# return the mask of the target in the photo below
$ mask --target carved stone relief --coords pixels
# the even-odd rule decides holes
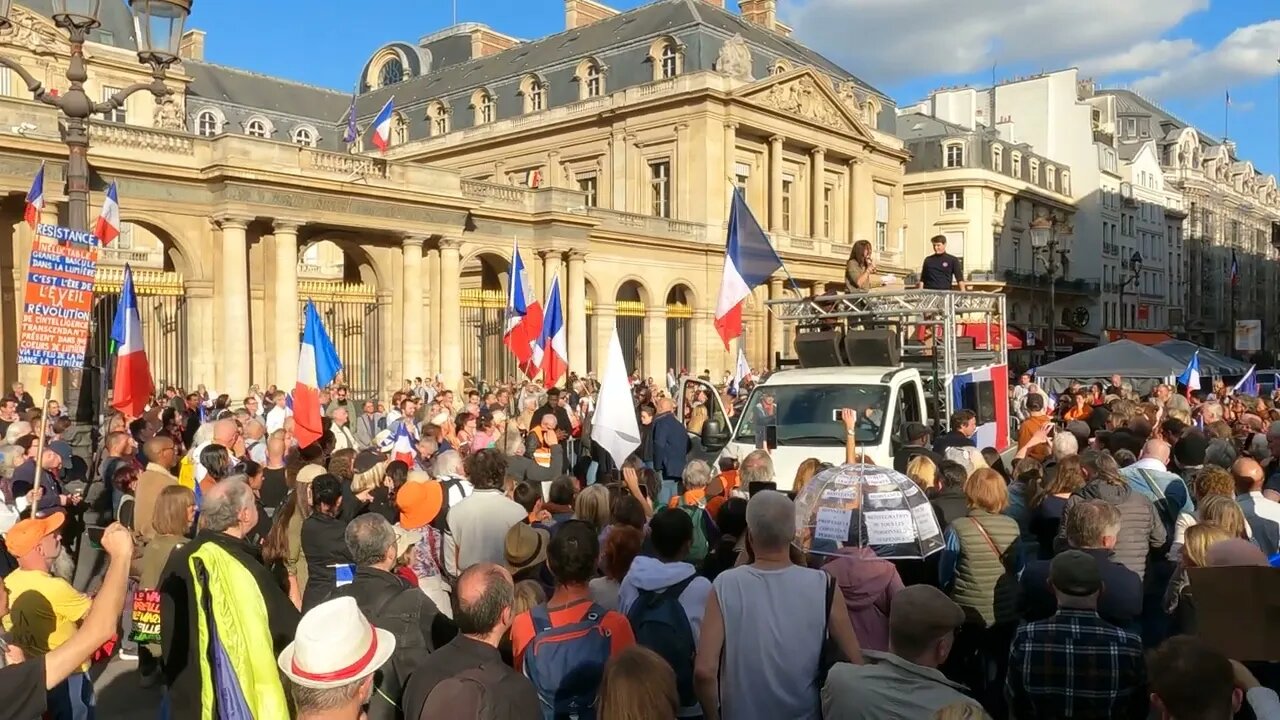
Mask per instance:
[[[169,130],[186,130],[186,118],[184,105],[182,99],[176,95],[169,95],[157,104],[153,115],[154,127]]]
[[[0,43],[12,45],[25,48],[36,54],[56,54],[66,45],[66,41],[56,27],[46,19],[20,6],[13,6],[10,12],[12,27],[0,33]]]
[[[735,35],[724,43],[718,55],[715,65],[717,71],[732,78],[748,81],[753,80],[751,52],[744,38],[739,35]]]
[[[792,115],[814,121],[824,126],[841,129],[849,129],[849,123],[821,92],[810,77],[802,77],[795,81],[773,85],[764,93],[752,98],[764,105]]]

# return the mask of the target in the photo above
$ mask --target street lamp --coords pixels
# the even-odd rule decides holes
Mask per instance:
[[[1127,337],[1126,332],[1126,324],[1127,314],[1124,304],[1125,289],[1130,285],[1136,285],[1143,265],[1143,259],[1139,252],[1135,250],[1130,257],[1129,261],[1130,277],[1122,280],[1119,290],[1119,300],[1120,320],[1119,325],[1121,338]]]
[[[138,32],[139,61],[151,67],[153,79],[149,82],[136,83],[119,91],[103,102],[94,102],[83,89],[88,75],[82,47],[89,31],[99,26],[100,0],[54,0],[53,20],[57,26],[68,32],[70,44],[70,60],[65,76],[71,86],[63,93],[52,93],[16,60],[0,55],[0,66],[8,67],[21,77],[36,100],[59,109],[64,117],[61,136],[69,151],[67,178],[69,225],[73,230],[88,231],[89,171],[87,157],[89,144],[88,120],[95,115],[109,113],[123,106],[127,98],[136,92],[149,90],[159,101],[172,92],[164,82],[168,67],[176,61],[184,25],[194,0],[129,0]],[[0,30],[11,27],[9,16],[12,0],[0,0]]]
[[[1051,213],[1034,218],[1029,226],[1031,244],[1039,259],[1045,263],[1049,278],[1050,304],[1049,343],[1046,356],[1049,361],[1056,359],[1056,274],[1058,270],[1058,262],[1060,255],[1064,260],[1069,249],[1059,249],[1060,239],[1065,242],[1072,234],[1072,226],[1058,222]]]

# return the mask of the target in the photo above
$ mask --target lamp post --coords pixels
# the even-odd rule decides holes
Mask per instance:
[[[83,47],[89,31],[99,26],[100,0],[54,0],[52,18],[57,26],[68,32],[70,45],[70,60],[65,76],[70,86],[65,92],[52,93],[16,60],[0,55],[0,65],[10,69],[22,78],[35,100],[59,109],[63,115],[62,138],[69,151],[67,174],[68,220],[72,230],[88,231],[89,171],[87,156],[89,146],[88,121],[95,115],[111,112],[123,106],[128,97],[139,91],[150,90],[159,101],[172,92],[164,83],[168,67],[176,61],[183,31],[193,0],[129,0],[138,33],[138,60],[152,69],[152,80],[128,86],[101,103],[92,101],[83,88],[88,76]],[[9,16],[13,0],[0,0],[0,29],[11,27]]]
[[[1056,324],[1057,320],[1056,297],[1056,277],[1060,257],[1065,259],[1068,249],[1064,246],[1072,233],[1071,226],[1060,222],[1051,213],[1035,218],[1030,224],[1031,245],[1040,260],[1045,263],[1049,278],[1050,305],[1049,342],[1046,357],[1048,361],[1056,360]]]
[[[1129,258],[1129,262],[1130,276],[1122,281],[1119,289],[1120,317],[1119,327],[1121,339],[1127,337],[1126,332],[1126,324],[1127,314],[1124,304],[1125,289],[1130,285],[1136,285],[1138,281],[1143,263],[1143,258],[1136,249]]]

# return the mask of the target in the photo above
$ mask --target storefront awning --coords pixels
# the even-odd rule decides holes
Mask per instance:
[[[1107,331],[1108,339],[1111,341],[1122,339],[1127,339],[1148,346],[1154,346],[1160,343],[1175,339],[1174,337],[1167,333],[1158,331],[1133,331],[1135,330],[1122,331],[1113,329]]]
[[[988,349],[994,343],[999,344],[999,323],[962,323],[960,336],[974,339],[976,349]],[[1006,349],[1013,350],[1023,349],[1024,345],[1023,334],[1011,325],[1006,331]]]

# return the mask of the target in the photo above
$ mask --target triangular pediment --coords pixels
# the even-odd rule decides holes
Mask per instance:
[[[732,95],[746,102],[802,120],[852,135],[861,140],[872,141],[872,133],[862,118],[865,89],[861,98],[851,87],[842,87],[841,95],[835,92],[826,78],[805,67],[772,76],[737,89]]]

